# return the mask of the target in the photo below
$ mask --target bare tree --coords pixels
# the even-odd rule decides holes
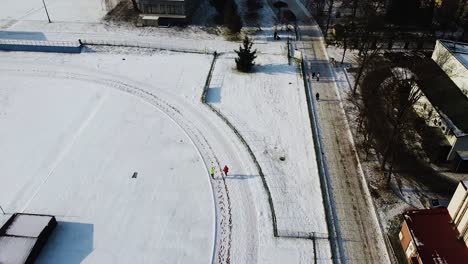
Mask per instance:
[[[353,89],[353,94],[355,95],[362,76],[365,70],[370,64],[371,61],[378,56],[383,46],[383,36],[380,31],[384,23],[384,18],[381,12],[382,6],[384,5],[384,1],[380,0],[362,0],[355,3],[361,14],[360,18],[352,17],[352,21],[348,29],[345,40],[347,41],[346,46],[349,42],[356,43],[359,51],[359,56],[361,56],[358,72],[355,78],[355,83]]]
[[[402,129],[406,125],[408,114],[411,110],[413,106],[421,97],[422,93],[416,82],[416,78],[412,71],[406,68],[394,68],[392,71],[392,76],[383,82],[379,88],[383,100],[386,118],[390,126],[391,131],[383,153],[381,168],[385,169],[389,157],[392,156],[395,149],[399,141],[397,138],[401,133]]]
[[[379,54],[383,46],[383,42],[377,43],[376,39],[375,42],[369,43],[367,43],[361,47],[362,55],[359,64],[359,68],[357,74],[355,78],[355,81],[353,89],[353,94],[355,95],[357,91],[357,89],[359,85],[364,72],[370,64]]]
[[[328,15],[326,27],[324,34],[325,39],[326,38],[328,34],[330,24],[333,11],[334,0],[328,0]]]

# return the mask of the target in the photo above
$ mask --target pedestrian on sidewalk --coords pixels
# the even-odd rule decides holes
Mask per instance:
[[[210,174],[212,178],[214,178],[215,170],[214,166],[213,168],[212,166],[210,169]]]
[[[317,81],[319,81],[320,77],[320,73],[318,71],[317,76]]]
[[[223,169],[223,173],[224,171],[226,178],[228,175],[229,169],[227,165],[225,165]]]
[[[312,72],[312,78],[315,78],[316,74],[315,72],[316,71]]]
[[[274,40],[277,40],[278,36],[278,34],[276,30],[274,32]]]
[[[318,92],[316,94],[316,100],[319,101],[319,98],[320,96]]]

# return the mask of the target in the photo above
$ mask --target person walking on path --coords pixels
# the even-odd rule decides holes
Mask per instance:
[[[320,96],[318,92],[316,94],[316,100],[319,101],[319,98]]]
[[[223,173],[224,171],[226,178],[228,175],[229,169],[227,165],[225,165],[223,169]]]
[[[214,166],[213,168],[212,166],[210,169],[210,174],[212,178],[214,178],[215,170]]]
[[[320,77],[320,73],[318,71],[317,76],[317,81],[319,81]]]
[[[312,73],[312,78],[315,78],[315,74],[316,75],[315,71],[313,72]]]

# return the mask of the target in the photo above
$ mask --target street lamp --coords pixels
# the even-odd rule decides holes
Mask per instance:
[[[45,11],[48,19],[48,22],[51,23],[51,22],[47,8],[44,0],[42,0]]]

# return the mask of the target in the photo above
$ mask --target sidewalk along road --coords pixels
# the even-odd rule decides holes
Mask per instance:
[[[333,72],[326,52],[322,35],[320,29],[313,19],[309,19],[306,25],[299,25],[299,31],[300,41],[297,42],[297,46],[303,53],[306,76],[311,95],[320,94],[320,101],[315,101],[317,122],[321,129],[321,137],[323,144],[323,154],[326,158],[335,208],[341,235],[338,239],[344,246],[344,257],[343,262],[350,263],[390,263],[384,239],[366,182],[361,169],[344,111],[342,107],[341,98],[337,90]],[[320,81],[312,77],[312,72],[320,73]]]

